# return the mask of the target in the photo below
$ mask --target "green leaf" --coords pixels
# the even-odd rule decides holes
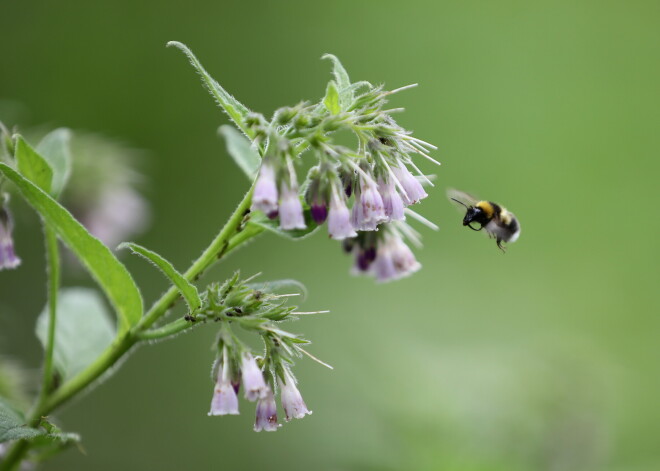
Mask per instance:
[[[74,445],[78,447],[82,453],[84,452],[80,444],[81,439],[80,435],[76,433],[64,432],[58,427],[43,416],[39,424],[47,433],[32,440],[31,448],[32,452],[31,461],[36,462],[41,462],[46,460]]]
[[[0,172],[15,184],[25,199],[41,216],[44,220],[57,234],[68,247],[74,252],[87,268],[99,284],[115,309],[119,320],[119,334],[123,333],[138,322],[142,315],[142,299],[139,291],[127,269],[122,265],[108,248],[92,235],[64,208],[60,204],[6,164],[0,163]]]
[[[112,324],[110,315],[100,295],[95,290],[87,288],[69,288],[60,290],[58,295],[57,316],[54,351],[54,365],[64,381],[69,380],[88,366],[111,344],[115,334],[115,329]],[[46,306],[38,318],[36,326],[36,334],[44,347],[47,343],[49,319],[48,305]]]
[[[24,439],[31,439],[44,434],[44,431],[27,426],[24,416],[18,411],[13,408],[0,397],[0,443],[6,442],[11,440]]]
[[[173,46],[179,49],[185,53],[193,66],[201,76],[204,84],[217,102],[234,122],[247,136],[252,137],[252,133],[244,124],[246,116],[250,113],[250,110],[231,95],[216,81],[210,75],[203,67],[199,61],[187,46],[177,41],[171,41],[167,43],[168,47]]]
[[[334,81],[330,81],[327,86],[326,93],[323,102],[328,111],[332,114],[337,114],[341,111],[339,99],[339,94],[336,85]]]
[[[186,279],[175,269],[171,263],[158,254],[137,244],[131,243],[123,243],[117,248],[121,249],[128,248],[134,253],[139,255],[150,261],[159,268],[162,272],[180,291],[189,307],[190,312],[196,311],[201,305],[201,300],[199,296],[197,288]]]
[[[60,195],[69,179],[71,171],[71,155],[70,148],[71,130],[64,128],[58,128],[46,135],[37,146],[37,150],[45,159],[50,165],[53,171],[52,185],[51,194],[56,198]]]
[[[258,152],[252,146],[250,141],[233,127],[228,125],[224,125],[219,127],[219,133],[225,138],[228,152],[235,162],[252,182],[256,177],[261,163],[261,158]]]
[[[301,239],[310,235],[319,228],[319,227],[313,219],[309,209],[304,209],[304,214],[306,229],[282,230],[279,226],[279,222],[277,219],[273,220],[269,219],[267,216],[260,212],[252,213],[248,224],[252,224],[263,228],[284,237],[291,239]]]
[[[333,73],[338,88],[339,96],[339,101],[341,110],[346,110],[352,104],[354,96],[354,92],[347,72],[337,57],[331,54],[324,54],[321,59],[330,59],[333,63]]]
[[[18,169],[25,177],[47,193],[50,194],[53,176],[53,171],[48,162],[38,153],[19,135],[15,135],[15,157]]]

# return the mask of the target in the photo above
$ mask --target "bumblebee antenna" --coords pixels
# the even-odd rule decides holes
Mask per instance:
[[[449,198],[452,200],[460,204],[469,209],[469,205],[468,207],[465,203],[454,198]]]

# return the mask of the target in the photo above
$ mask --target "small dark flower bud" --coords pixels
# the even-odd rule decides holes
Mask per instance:
[[[371,262],[365,251],[361,251],[357,254],[356,259],[356,266],[358,270],[363,271],[363,272],[368,270],[371,263]]]
[[[347,198],[348,198],[352,195],[353,189],[354,179],[355,177],[353,172],[341,172],[340,177],[342,184],[343,188]]]
[[[276,124],[281,125],[286,125],[293,121],[299,113],[299,109],[289,107],[280,108],[276,113],[275,120]]]
[[[250,112],[245,119],[245,124],[247,127],[252,129],[260,127],[266,127],[267,123],[264,117],[259,113]]]
[[[311,205],[311,213],[312,217],[317,224],[322,224],[326,220],[328,213],[327,207],[323,204],[315,204],[317,203]]]
[[[354,238],[344,238],[342,242],[342,248],[346,253],[350,253],[352,252],[354,247],[355,247],[356,239]]]
[[[364,256],[368,262],[373,262],[376,258],[377,252],[375,246],[366,247],[363,251]]]

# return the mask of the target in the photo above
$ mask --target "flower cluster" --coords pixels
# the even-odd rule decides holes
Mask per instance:
[[[256,285],[241,281],[237,274],[222,285],[211,285],[203,296],[204,306],[190,321],[214,321],[220,324],[217,345],[218,356],[212,372],[215,385],[209,415],[239,415],[239,394],[242,385],[244,399],[256,403],[255,431],[275,431],[279,427],[275,395],[278,390],[286,421],[310,414],[299,390],[292,372],[293,358],[305,354],[313,358],[302,346],[310,342],[279,328],[277,324],[301,314],[295,311],[295,306],[284,306],[285,301],[291,294],[279,295],[269,292],[269,284]],[[260,335],[265,345],[265,353],[260,356],[255,355],[250,347],[238,338],[232,329],[236,325]]]
[[[427,153],[433,146],[414,137],[394,121],[392,113],[401,109],[384,109],[388,96],[402,89],[391,91],[361,83],[352,85],[352,91],[365,86],[369,89],[359,96],[349,93],[341,109],[320,105],[301,104],[295,107],[278,109],[270,123],[261,115],[253,113],[247,123],[251,132],[255,135],[254,143],[263,149],[263,159],[254,188],[252,209],[261,211],[271,219],[279,218],[279,228],[283,230],[311,229],[326,222],[330,238],[337,240],[356,238],[356,247],[364,239],[376,241],[369,248],[370,265],[374,261],[377,278],[382,281],[396,278],[420,268],[412,253],[395,231],[379,237],[364,235],[405,220],[410,212],[407,208],[428,196],[421,182],[431,183],[412,161],[412,154],[417,154],[435,162]],[[295,168],[306,154],[313,154],[314,164],[300,186]],[[333,142],[332,134],[346,130],[356,137],[357,146],[353,149]],[[382,249],[383,253],[377,258],[370,251]],[[395,261],[396,270],[390,269],[392,257]]]
[[[209,415],[239,415],[238,394],[242,383],[245,399],[251,402],[256,402],[256,415],[254,427],[254,431],[275,431],[279,428],[273,383],[267,383],[264,377],[264,373],[258,362],[265,363],[264,358],[255,358],[249,351],[242,354],[238,369],[240,374],[234,377],[232,371],[231,357],[225,346],[223,353],[216,370],[216,382]],[[312,413],[307,407],[296,385],[295,379],[289,367],[283,366],[283,376],[278,378],[282,407],[285,413],[285,418],[287,422],[294,418],[302,418],[306,415]]]
[[[20,258],[15,254],[12,234],[13,230],[13,220],[8,205],[8,196],[6,195],[0,195],[0,199],[3,200],[0,206],[0,270],[16,268],[21,262]]]
[[[354,255],[355,262],[353,270],[354,274],[371,274],[380,282],[396,280],[411,275],[420,269],[421,265],[416,259],[412,251],[404,241],[404,235],[420,246],[418,234],[405,224],[397,223],[385,227],[381,232],[360,232],[357,237],[345,240],[343,246],[345,251]]]

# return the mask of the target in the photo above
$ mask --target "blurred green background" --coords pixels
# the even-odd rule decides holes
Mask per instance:
[[[275,108],[323,96],[331,65],[319,57],[331,51],[342,60],[353,80],[384,82],[390,89],[418,81],[418,88],[395,97],[392,105],[407,107],[399,122],[440,147],[434,154],[444,166],[419,165],[439,178],[418,211],[441,226],[439,233],[423,228],[425,247],[416,253],[424,268],[412,278],[384,286],[348,275],[351,260],[322,232],[297,244],[267,235],[208,273],[204,281],[223,279],[239,266],[246,274],[262,271],[265,279],[294,278],[304,281],[311,292],[304,309],[330,309],[332,314],[306,319],[293,327],[315,341],[311,351],[336,367],[332,372],[306,359],[296,366],[302,393],[314,414],[270,434],[252,432],[253,408],[245,402],[239,417],[208,418],[213,329],[202,329],[157,346],[139,349],[114,377],[56,415],[66,430],[81,432],[86,455],[70,450],[43,467],[48,470],[93,469],[308,469],[331,470],[406,469],[466,471],[567,470],[660,470],[660,312],[658,298],[658,152],[660,148],[660,1],[337,1],[329,2],[149,1],[44,1],[2,2],[0,17],[0,97],[23,105],[15,120],[23,126],[47,125],[97,131],[147,152],[148,196],[153,204],[154,220],[149,232],[137,241],[167,256],[181,269],[197,256],[236,204],[248,184],[229,159],[215,129],[226,121],[181,53],[164,47],[168,39],[188,43],[212,75],[249,107],[270,115]],[[46,299],[41,233],[34,214],[15,199],[17,249],[25,262],[17,272],[0,272],[0,350],[36,373],[42,353],[32,326]],[[450,185],[505,204],[522,220],[522,238],[503,256],[493,242],[461,227],[459,214],[445,201],[444,190]],[[149,303],[166,288],[165,280],[141,260],[125,259]],[[65,284],[82,283],[73,275]]]

